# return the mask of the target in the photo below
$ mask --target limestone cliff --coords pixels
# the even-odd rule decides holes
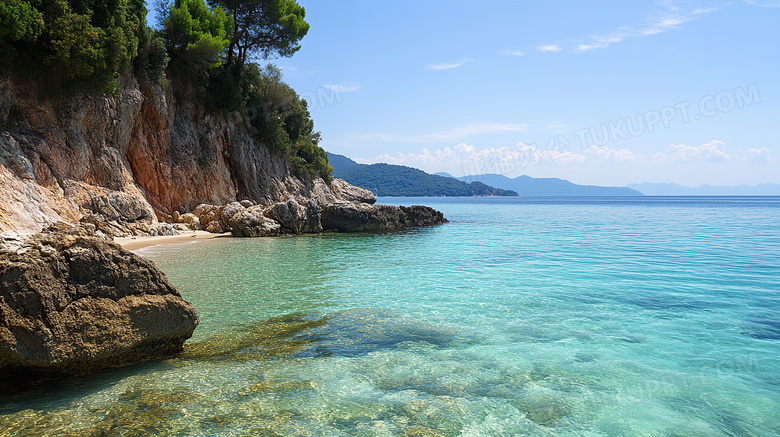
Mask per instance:
[[[320,179],[308,183],[293,176],[288,159],[250,136],[240,114],[218,116],[191,102],[177,101],[171,93],[156,85],[141,83],[129,76],[123,76],[118,95],[90,94],[56,102],[41,100],[33,89],[9,78],[0,77],[0,231],[12,229],[37,231],[49,224],[62,220],[73,222],[95,214],[110,222],[115,235],[146,232],[160,220],[167,219],[175,212],[188,212],[201,203],[219,205],[246,199],[263,206],[293,198],[316,199],[322,204],[341,200],[340,193],[350,188],[329,187]]]

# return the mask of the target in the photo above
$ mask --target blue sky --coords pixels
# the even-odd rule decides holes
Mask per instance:
[[[563,178],[582,184],[619,185],[642,182],[672,182],[688,185],[722,185],[780,183],[780,0],[730,1],[470,1],[446,0],[406,1],[298,0],[305,7],[311,28],[296,56],[272,61],[285,71],[285,80],[307,99],[325,149],[366,163],[383,162],[403,164],[432,172],[445,171],[457,176],[485,172]]]

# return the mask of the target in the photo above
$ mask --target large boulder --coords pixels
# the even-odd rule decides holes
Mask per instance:
[[[39,234],[21,237],[17,234],[0,240],[0,385],[12,386],[26,380],[83,374],[166,356],[179,352],[198,324],[197,312],[178,292],[152,263],[108,241],[94,236],[94,228],[77,228],[60,223]]]
[[[344,202],[325,206],[322,210],[321,222],[323,229],[344,232],[388,232],[397,231],[409,227],[429,226],[447,222],[442,213],[427,206],[399,207],[388,205],[374,205],[362,203],[350,203]]]
[[[370,191],[366,189],[352,185],[345,181],[346,180],[335,178],[330,185],[331,190],[340,200],[355,202],[373,204],[376,202],[376,196]]]
[[[307,201],[305,206],[292,199],[285,202],[281,202],[273,205],[264,213],[269,217],[281,224],[283,228],[295,234],[306,233],[317,233],[322,231],[321,218],[321,209],[316,200],[311,199]]]
[[[237,237],[261,237],[279,235],[281,232],[281,227],[279,223],[272,219],[265,216],[264,211],[262,207],[254,206],[234,214],[231,218],[229,224],[232,229],[232,236]]]

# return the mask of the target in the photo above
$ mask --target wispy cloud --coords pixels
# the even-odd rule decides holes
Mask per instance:
[[[453,63],[446,63],[436,64],[430,65],[425,68],[428,70],[445,70],[457,68],[465,64],[473,61],[473,59],[464,59],[459,62]]]
[[[472,123],[464,126],[450,129],[444,131],[408,136],[399,136],[383,134],[378,134],[360,135],[352,138],[361,141],[403,142],[419,143],[423,143],[447,141],[458,141],[472,135],[483,134],[497,134],[513,132],[529,132],[530,126],[526,124],[477,123]]]
[[[308,71],[300,70],[298,67],[289,65],[279,65],[278,67],[282,70],[284,77],[294,77],[298,78],[309,77],[316,75],[319,71],[313,70]]]
[[[548,132],[556,134],[563,134],[565,133],[566,125],[564,124],[552,124],[544,127],[544,129]]]
[[[538,50],[544,52],[557,52],[563,50],[561,49],[563,48],[558,45],[552,44],[548,45],[542,45],[537,47]]]
[[[683,144],[672,144],[668,146],[666,151],[647,155],[643,154],[636,154],[627,149],[616,149],[594,145],[584,150],[583,155],[588,158],[603,161],[638,163],[649,164],[660,164],[680,162],[707,162],[714,163],[721,162],[763,164],[771,160],[768,148],[755,148],[741,149],[729,154],[726,145],[723,141],[714,140],[697,146],[690,146]]]
[[[519,56],[524,56],[525,54],[524,52],[517,50],[504,50],[500,52],[500,53],[504,55]]]
[[[759,2],[752,0],[745,0],[745,3],[749,5],[761,7],[776,8],[780,8],[780,1],[776,0],[772,1],[765,1]]]
[[[353,82],[340,82],[342,83],[327,84],[322,86],[325,88],[330,90],[334,92],[343,93],[348,93],[356,91],[360,88],[360,84]]]
[[[683,24],[694,20],[703,15],[719,10],[722,6],[714,3],[708,4],[706,8],[700,5],[695,7],[672,0],[660,2],[660,9],[643,22],[636,25],[618,27],[604,34],[594,34],[581,38],[577,38],[554,44],[539,45],[537,49],[543,52],[555,52],[563,50],[570,50],[577,53],[587,52],[608,47],[613,44],[633,38],[654,35],[680,28]],[[772,4],[765,1],[763,5],[770,6]],[[774,1],[780,7],[780,0]]]

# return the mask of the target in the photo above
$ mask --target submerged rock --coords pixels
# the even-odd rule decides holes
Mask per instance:
[[[196,311],[178,292],[152,263],[110,242],[95,236],[90,230],[60,223],[21,242],[16,235],[9,245],[0,243],[0,385],[13,386],[25,380],[84,374],[170,355],[182,350],[184,341],[190,337],[198,323]]]

